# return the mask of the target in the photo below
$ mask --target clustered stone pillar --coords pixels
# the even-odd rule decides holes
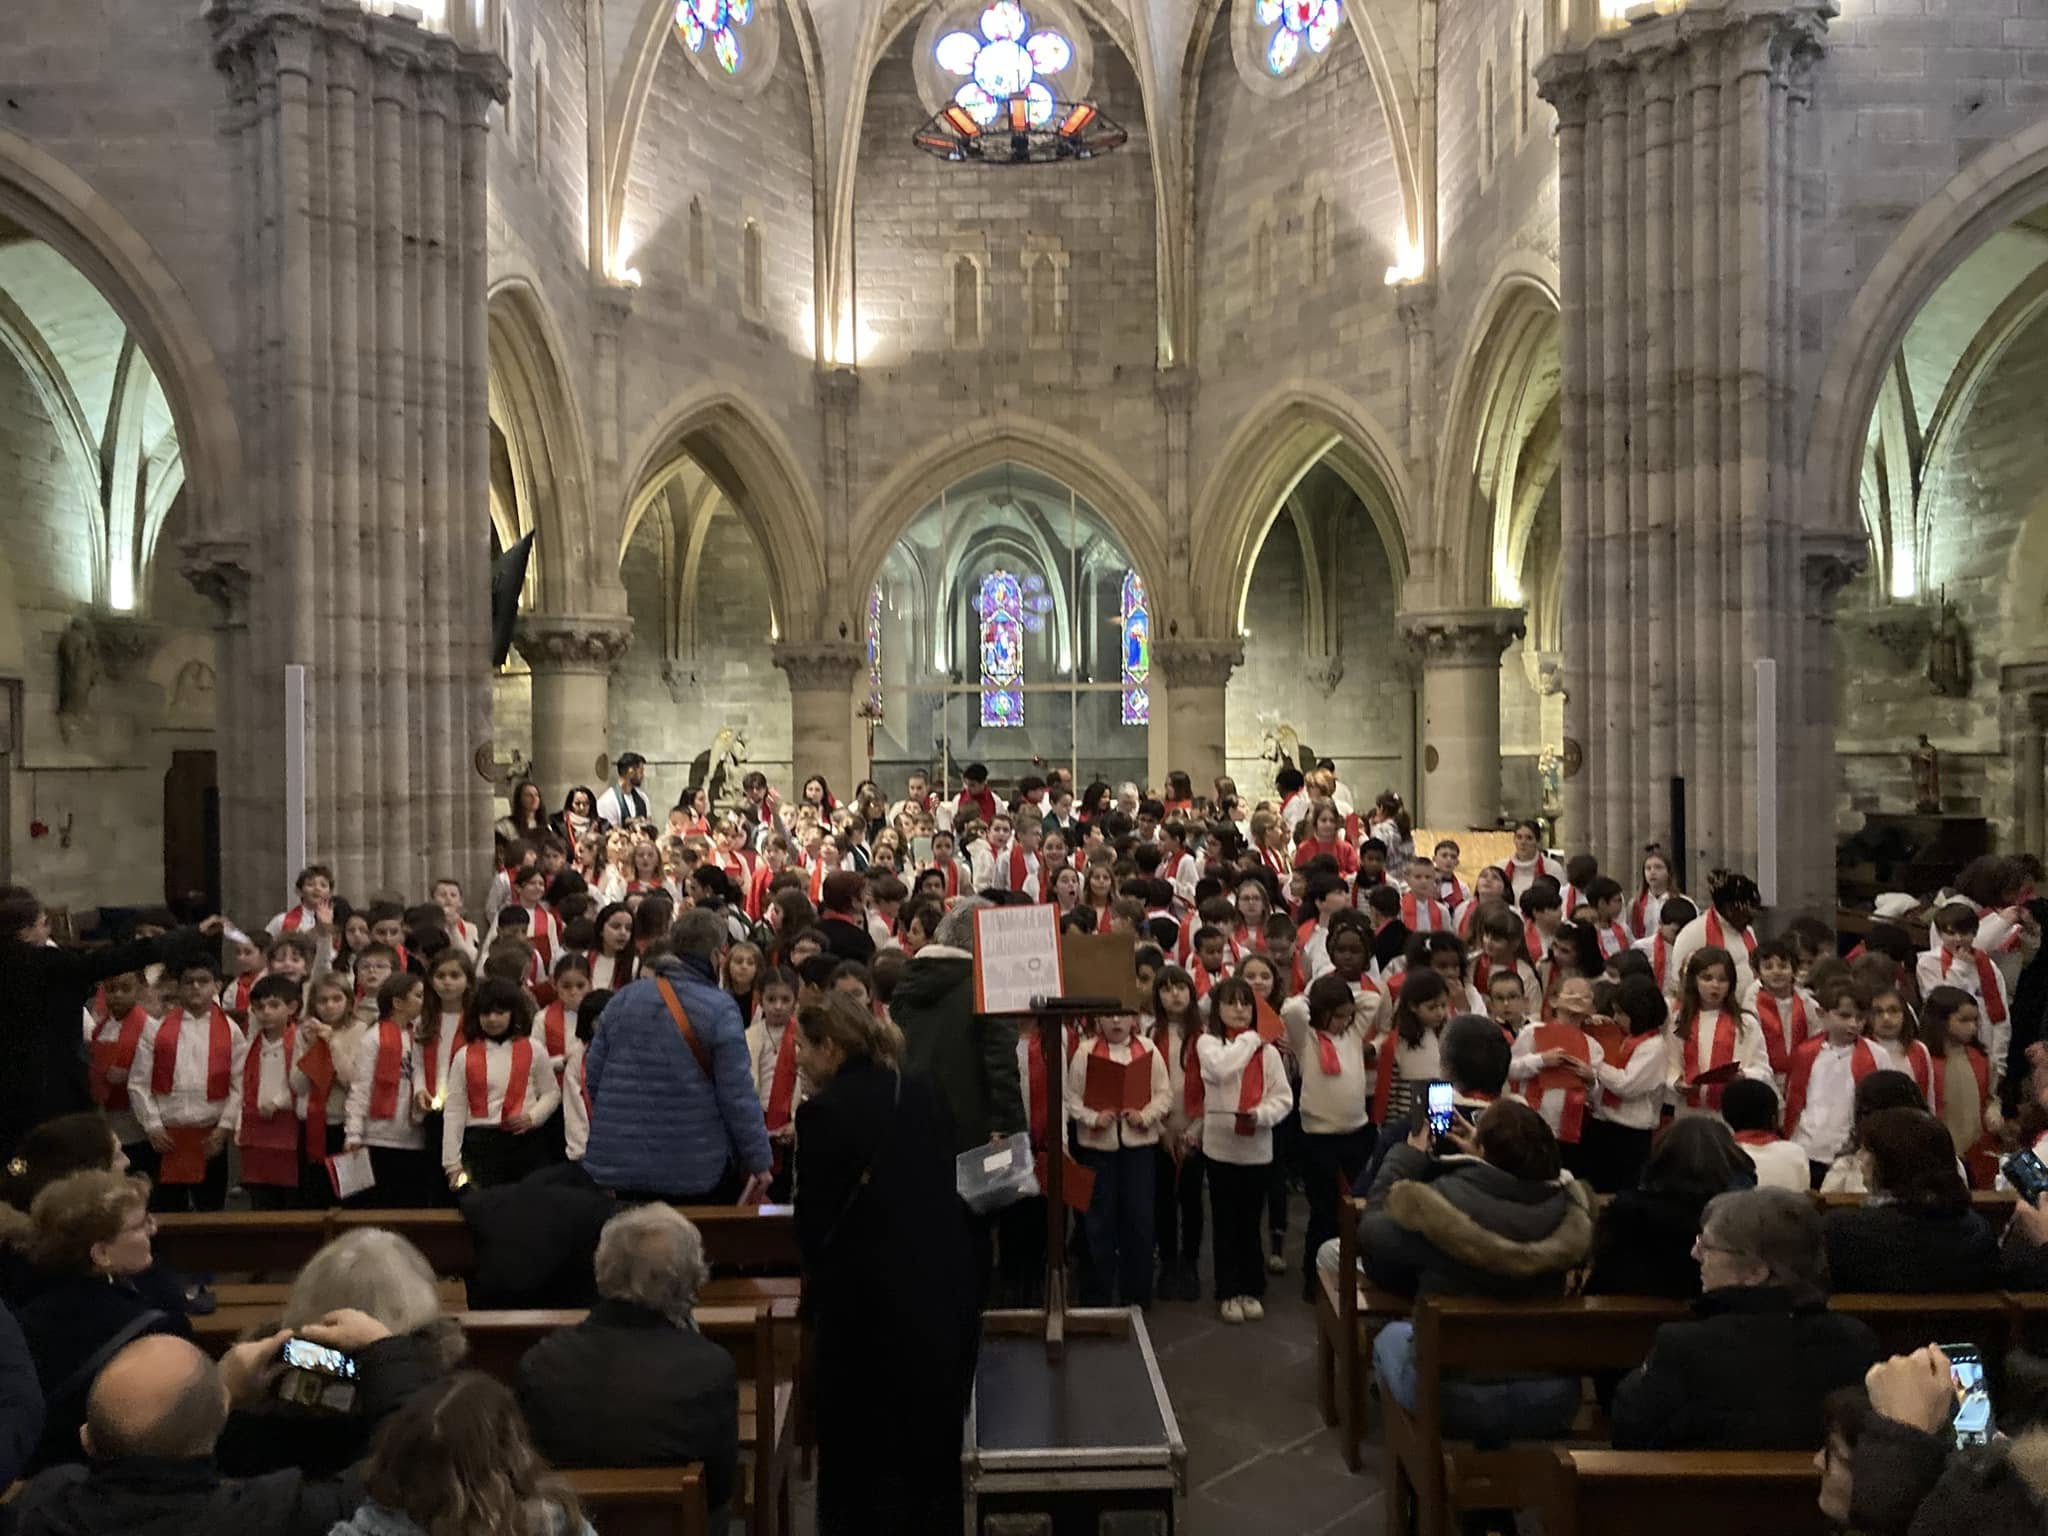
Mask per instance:
[[[1422,661],[1422,742],[1419,819],[1437,831],[1495,827],[1501,812],[1500,661],[1507,646],[1525,633],[1525,611],[1519,608],[1490,608],[1401,614],[1399,626]]]
[[[530,613],[520,617],[515,641],[531,672],[532,775],[548,808],[562,804],[570,788],[582,783],[601,793],[605,785],[596,765],[608,742],[608,689],[610,669],[625,655],[633,633],[630,619],[621,617],[578,617]]]
[[[1177,637],[1154,640],[1152,659],[1157,673],[1166,683],[1167,755],[1173,767],[1186,771],[1199,792],[1224,772],[1226,755],[1226,689],[1231,674],[1243,661],[1243,641]]]
[[[1820,812],[1813,786],[1832,791],[1831,741],[1819,757],[1806,722],[1826,714],[1833,662],[1806,652],[1825,630],[1809,620],[1806,559],[1839,557],[1835,532],[1801,526],[1793,413],[1802,122],[1832,0],[1694,0],[1685,10],[1638,21],[1545,60],[1538,80],[1559,114],[1566,748],[1567,841],[1626,871],[1643,840],[1670,841],[1670,782],[1686,784],[1687,851],[1697,874],[1715,866],[1759,867],[1755,661],[1776,661],[1779,905],[1832,904],[1832,817]]]
[[[2036,677],[2025,691],[2008,692],[2013,783],[2013,824],[2015,851],[2039,855],[2048,839],[2048,754],[2044,746],[2044,732],[2048,732],[2048,689],[2039,685],[2048,678]]]
[[[799,786],[813,773],[824,775],[829,783],[852,785],[867,776],[865,759],[856,763],[853,751],[853,685],[856,674],[866,675],[864,650],[853,642],[785,642],[774,647],[774,661],[787,675],[791,700],[792,756],[791,786]]]
[[[228,132],[236,158],[232,280],[243,322],[232,364],[249,473],[248,546],[237,552],[211,536],[184,561],[205,591],[247,590],[247,608],[224,629],[223,696],[241,696],[221,732],[223,865],[229,909],[251,921],[277,909],[290,886],[284,863],[283,680],[287,664],[308,669],[307,848],[354,898],[389,889],[417,896],[443,870],[481,877],[489,851],[489,786],[472,762],[489,737],[488,544],[478,522],[487,497],[486,112],[507,86],[502,62],[403,20],[312,0],[217,0],[210,11],[218,64],[228,78]]]

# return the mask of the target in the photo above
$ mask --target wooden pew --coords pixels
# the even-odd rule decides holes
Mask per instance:
[[[560,1473],[582,1503],[584,1514],[601,1536],[710,1536],[710,1525],[701,1465],[693,1463],[682,1467],[623,1469],[566,1469]]]
[[[1769,1532],[1773,1536],[1821,1536],[1829,1528],[1818,1507],[1819,1473],[1809,1452],[1624,1452],[1557,1448],[1552,1448],[1552,1483],[1544,1512],[1545,1531],[1585,1536],[1716,1536]]]
[[[1347,1467],[1356,1473],[1362,1467],[1360,1447],[1369,1427],[1372,1344],[1375,1336],[1388,1322],[1409,1316],[1409,1300],[1376,1290],[1358,1278],[1358,1219],[1364,1210],[1364,1201],[1346,1198],[1337,1203],[1339,1266],[1336,1276],[1319,1270],[1316,1300],[1318,1405],[1325,1425],[1341,1427],[1340,1444]],[[1347,1275],[1355,1283],[1344,1285]]]

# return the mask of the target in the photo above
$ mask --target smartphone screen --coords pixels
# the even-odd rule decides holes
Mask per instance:
[[[1942,1348],[1949,1360],[1957,1403],[1951,1426],[1957,1447],[1988,1445],[1992,1434],[1991,1403],[1984,1365],[1980,1354],[1974,1345],[1958,1344]]]
[[[281,1351],[281,1359],[287,1366],[327,1376],[350,1380],[357,1377],[357,1367],[353,1359],[340,1351],[300,1338],[286,1339]]]
[[[2013,1154],[2005,1159],[2001,1166],[2007,1180],[2021,1196],[2030,1202],[2036,1201],[2044,1192],[2048,1192],[2048,1166],[2030,1149]]]
[[[1442,1137],[1450,1130],[1454,1114],[1454,1088],[1448,1081],[1432,1081],[1427,1085],[1426,1094],[1428,1127],[1432,1135]]]

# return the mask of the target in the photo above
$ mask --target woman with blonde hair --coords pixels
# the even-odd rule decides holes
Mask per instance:
[[[595,1536],[574,1493],[535,1451],[516,1401],[508,1388],[476,1372],[461,1372],[415,1395],[379,1425],[364,1476],[366,1501],[351,1519],[333,1526],[330,1536]]]
[[[152,1333],[191,1338],[191,1328],[177,1299],[137,1284],[153,1265],[152,1237],[156,1224],[148,1209],[149,1181],[108,1170],[86,1170],[59,1177],[35,1195],[25,1226],[16,1220],[6,1237],[25,1251],[31,1265],[28,1299],[17,1315],[48,1404],[43,1439],[33,1466],[78,1458],[87,1394],[101,1367],[129,1342]]]
[[[847,1532],[939,1530],[958,1525],[960,1506],[960,1432],[978,1346],[980,1289],[964,1208],[955,1191],[952,1126],[926,1078],[902,1073],[904,1038],[897,1026],[836,991],[800,1010],[797,1057],[810,1091],[796,1114],[796,1223],[804,1261],[806,1306],[813,1320],[818,1461],[817,1530],[824,1536]]]

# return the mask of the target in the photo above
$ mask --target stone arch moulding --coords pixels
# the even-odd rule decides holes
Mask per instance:
[[[955,429],[906,459],[863,499],[856,516],[847,590],[865,597],[889,553],[914,518],[948,488],[984,470],[1009,462],[1041,472],[1059,481],[1092,506],[1114,532],[1151,593],[1161,592],[1166,568],[1163,519],[1152,496],[1116,464],[1067,433],[1029,418],[1004,413]]]
[[[622,530],[649,483],[669,477],[684,459],[693,460],[717,487],[753,536],[767,569],[779,631],[785,642],[821,639],[828,580],[821,554],[823,520],[816,494],[788,440],[752,402],[728,390],[704,386],[673,400],[637,438],[625,461],[629,471],[621,482],[629,501],[620,511]]]
[[[599,546],[590,487],[595,483],[584,423],[572,381],[562,366],[561,331],[540,289],[519,276],[492,285],[488,309],[490,410],[500,424],[512,462],[516,491],[536,530],[539,602],[549,612],[595,612],[594,595],[581,590],[591,566],[590,553]]]
[[[1191,613],[1197,634],[1234,637],[1239,631],[1243,597],[1262,540],[1294,488],[1315,464],[1328,459],[1366,507],[1386,544],[1397,583],[1406,582],[1412,513],[1411,487],[1395,440],[1368,411],[1326,385],[1297,384],[1278,388],[1244,415],[1206,479],[1194,509]]]
[[[1555,264],[1527,252],[1514,252],[1499,265],[1464,338],[1449,396],[1449,409],[1435,481],[1437,499],[1432,543],[1442,556],[1440,578],[1444,606],[1478,608],[1493,602],[1493,545],[1506,530],[1497,526],[1496,511],[1483,486],[1485,457],[1506,452],[1510,467],[1520,445],[1498,442],[1511,423],[1501,418],[1501,406],[1518,403],[1533,383],[1546,349],[1556,349],[1560,321],[1559,285]]]
[[[1977,156],[1906,222],[1871,272],[1839,323],[1821,378],[1804,460],[1804,504],[1820,509],[1821,530],[1860,535],[1865,527],[1857,503],[1866,428],[1887,372],[1914,318],[1946,278],[1993,234],[2048,199],[2048,120],[2032,125]]]
[[[64,164],[16,134],[0,128],[0,212],[58,250],[93,283],[138,338],[170,407],[183,454],[192,539],[227,540],[246,536],[239,486],[244,472],[239,434],[225,372],[181,285],[141,235],[110,204]]]

